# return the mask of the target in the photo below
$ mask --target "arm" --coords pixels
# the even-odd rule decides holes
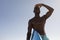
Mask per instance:
[[[31,33],[32,27],[31,22],[29,20],[28,27],[27,38],[27,40],[30,40]]]
[[[45,16],[44,14],[45,19],[46,19],[51,16],[52,13],[54,9],[48,6],[48,5],[43,4],[41,5],[45,7],[49,10],[46,14]]]

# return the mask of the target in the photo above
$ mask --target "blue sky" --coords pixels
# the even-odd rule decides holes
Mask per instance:
[[[58,0],[0,0],[0,40],[26,40],[26,36],[28,24],[28,20],[32,18],[34,15],[33,11],[34,7],[35,4],[39,3],[43,3],[48,5],[54,8],[54,11],[52,15],[47,21],[45,27],[45,29],[46,33],[50,40],[60,40],[59,37],[60,37],[59,33],[60,34],[59,30],[60,32],[60,26],[59,28],[60,24],[59,26],[60,22],[60,18],[58,17],[60,17],[60,13],[59,8],[60,10],[60,4],[59,6],[60,1]],[[44,14],[44,13],[46,10],[44,12],[43,9],[41,9],[43,12],[42,11],[41,15]]]

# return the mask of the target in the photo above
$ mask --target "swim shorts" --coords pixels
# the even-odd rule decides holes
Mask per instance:
[[[47,36],[45,35],[40,35],[42,39],[43,40],[49,40]]]

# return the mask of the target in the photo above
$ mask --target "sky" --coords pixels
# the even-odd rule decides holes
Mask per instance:
[[[33,8],[34,10],[34,5],[40,3],[42,3],[50,6],[55,9],[54,10],[54,11],[52,15],[50,15],[52,16],[48,18],[45,25],[45,31],[47,35],[50,40],[60,40],[59,36],[60,38],[60,26],[59,28],[60,24],[60,17],[59,19],[60,15],[60,10],[59,12],[60,7],[59,2],[60,4],[60,0],[0,0],[0,40],[26,40],[26,37],[28,24],[29,18],[30,20],[33,16],[34,18]],[[41,8],[41,12],[42,10],[41,15],[45,14],[46,9],[43,7]]]

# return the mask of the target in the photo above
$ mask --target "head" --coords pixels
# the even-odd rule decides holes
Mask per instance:
[[[34,13],[36,14],[40,14],[40,8],[37,6],[35,6],[34,9]]]

